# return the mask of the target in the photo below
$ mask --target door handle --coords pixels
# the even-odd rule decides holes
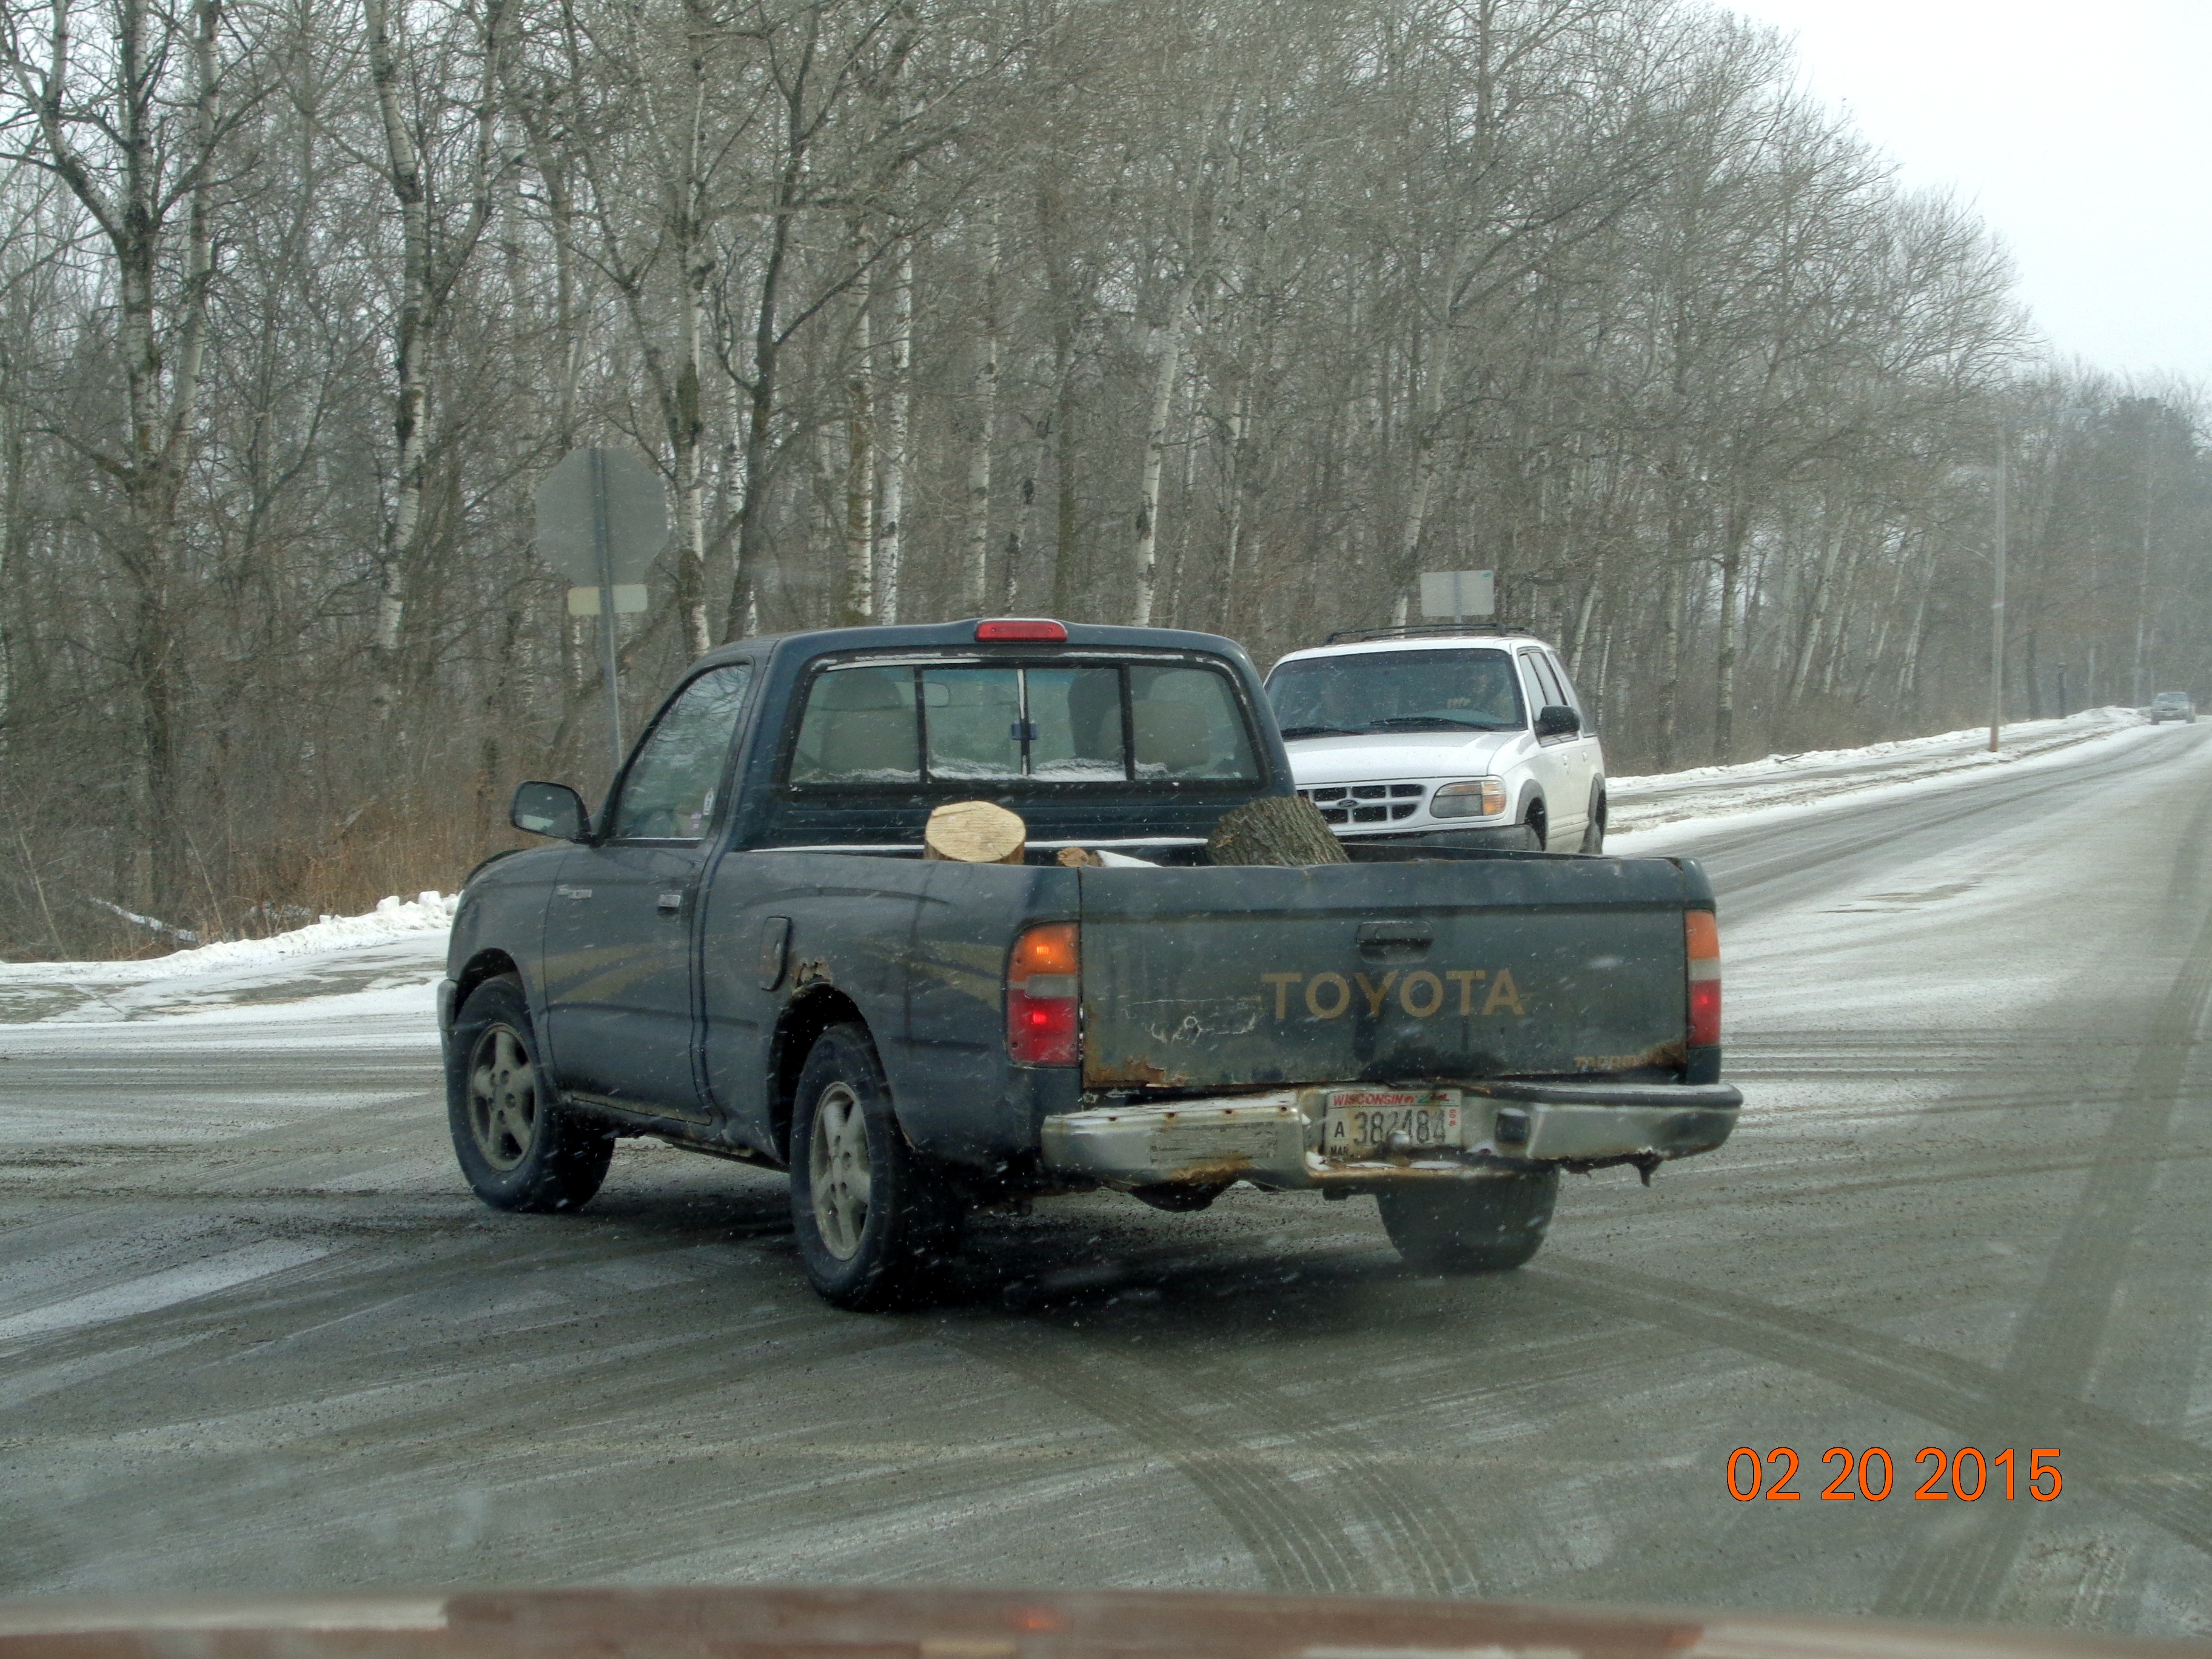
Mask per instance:
[[[564,884],[556,886],[555,892],[557,896],[569,900],[589,900],[592,896],[592,889],[571,886]]]
[[[684,896],[681,890],[674,891],[662,891],[658,895],[657,907],[663,913],[672,914],[681,910]]]

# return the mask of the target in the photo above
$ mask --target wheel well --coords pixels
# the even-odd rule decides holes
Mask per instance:
[[[505,974],[520,977],[519,967],[506,952],[496,950],[487,950],[480,952],[465,965],[458,980],[453,1006],[456,1012],[465,1005],[469,995],[486,980]]]
[[[796,1087],[807,1057],[817,1039],[828,1027],[842,1023],[866,1024],[855,1005],[842,993],[827,987],[806,991],[788,1006],[781,1018],[771,1050],[770,1068],[774,1092],[770,1103],[771,1131],[775,1154],[789,1162],[789,1129],[795,1105]]]

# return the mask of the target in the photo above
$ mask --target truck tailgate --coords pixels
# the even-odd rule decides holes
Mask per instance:
[[[1081,872],[1082,988],[1085,1085],[1204,1090],[1246,1085],[1564,1075],[1682,1064],[1685,1000],[1684,905],[1711,901],[1701,872],[1663,860],[1534,859],[1408,862],[1291,868],[1103,869]]]

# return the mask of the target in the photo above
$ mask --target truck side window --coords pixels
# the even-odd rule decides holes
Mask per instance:
[[[1231,685],[1225,677],[1201,667],[1132,665],[1127,668],[1135,774],[1139,779],[1169,779],[1258,781],[1261,773]]]
[[[918,782],[921,777],[915,679],[911,668],[858,665],[830,669],[816,678],[807,699],[791,769],[791,781],[801,784]]]
[[[750,664],[734,664],[708,671],[690,683],[662,714],[629,764],[610,828],[612,839],[696,841],[703,836],[712,818],[723,769],[751,674]]]

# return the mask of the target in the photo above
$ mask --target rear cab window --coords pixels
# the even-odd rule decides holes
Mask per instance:
[[[794,792],[870,792],[987,785],[982,793],[1095,788],[1154,783],[1251,787],[1264,781],[1265,769],[1252,726],[1228,669],[1185,659],[1128,658],[1113,661],[849,659],[821,665],[805,683],[786,777]]]

